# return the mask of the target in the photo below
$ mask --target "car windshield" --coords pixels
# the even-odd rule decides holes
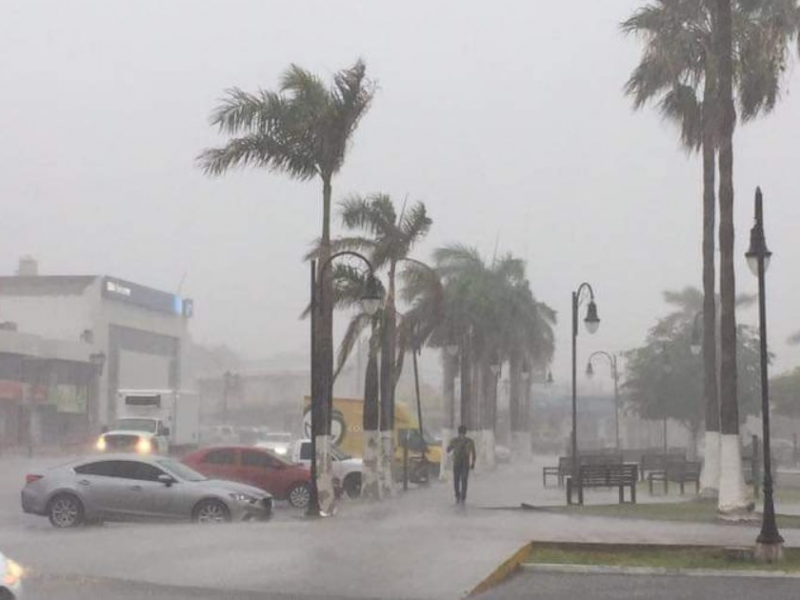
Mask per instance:
[[[179,478],[181,480],[193,482],[206,480],[207,478],[201,474],[187,466],[173,459],[159,459],[155,462],[163,468]]]
[[[337,448],[332,448],[331,453],[336,460],[347,460],[352,458],[351,456],[345,453],[344,452]]]
[[[156,420],[144,418],[139,419],[135,418],[120,419],[116,424],[115,429],[125,431],[141,431],[155,433],[156,431]]]

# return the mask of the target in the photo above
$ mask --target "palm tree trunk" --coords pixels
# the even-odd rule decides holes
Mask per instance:
[[[739,425],[737,391],[735,294],[734,238],[733,139],[735,111],[733,101],[732,18],[731,0],[718,0],[718,38],[719,90],[721,117],[721,130],[719,151],[720,257],[720,285],[721,307],[720,333],[721,347],[720,398],[721,451],[720,482],[718,509],[722,512],[740,511],[746,508],[738,431]]]
[[[509,374],[509,413],[511,428],[511,444],[513,452],[513,456],[515,460],[521,459],[523,451],[522,447],[523,443],[522,436],[523,431],[520,423],[523,411],[522,400],[522,380],[521,376],[522,362],[518,353],[513,353],[510,359]]]
[[[387,497],[394,494],[394,480],[392,469],[394,462],[394,397],[395,381],[394,376],[396,333],[394,267],[391,266],[389,276],[389,286],[384,309],[384,323],[382,340],[380,378],[381,403],[380,424],[381,452],[381,486],[383,496]]]
[[[455,395],[455,380],[457,365],[457,359],[449,355],[446,349],[441,352],[441,358],[443,370],[442,389],[444,420],[444,425],[441,432],[442,446],[442,460],[439,477],[443,481],[448,481],[450,477],[451,458],[446,450],[454,434],[455,425],[454,421]]]
[[[471,336],[466,333],[461,348],[461,392],[460,403],[461,425],[465,426],[468,430],[472,430],[472,404],[471,400],[472,394],[472,375]]]
[[[315,445],[317,466],[317,486],[320,509],[324,514],[332,514],[335,500],[333,485],[331,450],[331,425],[333,394],[333,343],[332,339],[333,299],[332,273],[328,262],[331,256],[330,235],[331,202],[332,196],[331,176],[323,176],[323,217],[318,280],[321,297],[317,322],[319,326],[317,338],[319,344],[317,349],[319,377],[317,383],[318,412],[320,425],[316,435]]]
[[[379,398],[379,379],[377,353],[371,343],[365,377],[363,421],[363,437],[362,498],[370,500],[381,500],[380,477],[380,451],[379,418],[380,411]]]
[[[700,482],[701,496],[717,498],[719,491],[720,463],[720,414],[718,386],[715,270],[715,248],[716,196],[715,192],[716,154],[714,128],[715,124],[714,109],[716,102],[715,70],[707,68],[703,110],[704,125],[703,144],[703,239],[702,243],[703,263],[703,349],[705,420],[704,462]]]
[[[484,467],[494,469],[496,465],[495,454],[495,436],[497,393],[497,377],[492,373],[490,360],[487,353],[483,358],[481,365],[482,392],[481,431],[480,437],[481,447],[481,461]]]

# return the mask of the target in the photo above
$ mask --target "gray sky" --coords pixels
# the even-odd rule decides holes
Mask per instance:
[[[225,343],[254,356],[306,350],[307,325],[296,318],[308,296],[306,266],[299,261],[320,227],[320,187],[256,170],[211,180],[193,166],[199,150],[221,142],[206,120],[225,87],[275,87],[280,72],[292,61],[326,76],[362,56],[381,87],[334,189],[337,199],[349,192],[387,191],[396,198],[424,199],[435,222],[427,243],[416,252],[423,261],[435,246],[453,241],[476,245],[489,256],[499,235],[499,249],[527,257],[533,292],[560,312],[555,377],[567,379],[570,293],[583,279],[594,284],[603,325],[596,336],[582,338],[581,356],[594,349],[623,350],[640,342],[656,316],[665,312],[660,291],[700,283],[700,164],[679,150],[675,131],[650,110],[634,114],[620,90],[637,59],[639,44],[620,35],[617,24],[642,2],[627,0],[576,3],[535,1],[443,2],[178,0],[115,2],[9,0],[0,4],[0,158],[0,272],[11,273],[21,253],[39,257],[44,273],[107,273],[174,292],[186,273],[183,293],[196,299],[195,337],[202,342]],[[739,130],[736,141],[737,243],[738,290],[752,293],[756,285],[743,260],[756,184],[765,188],[767,241],[775,254],[769,276],[771,333],[780,369],[797,365],[800,349],[785,346],[785,338],[800,327],[796,274],[800,259],[796,140],[800,129],[800,101],[789,92],[773,117]],[[790,92],[798,90],[797,72],[789,72]],[[755,323],[755,311],[747,311],[741,320]]]

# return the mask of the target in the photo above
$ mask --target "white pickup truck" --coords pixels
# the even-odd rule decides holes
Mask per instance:
[[[343,491],[351,498],[356,498],[360,496],[362,475],[362,468],[363,462],[361,458],[353,458],[334,447],[332,451],[332,464],[334,477],[340,481]],[[310,468],[312,452],[311,451],[311,439],[302,439],[294,442],[292,447],[291,460]]]

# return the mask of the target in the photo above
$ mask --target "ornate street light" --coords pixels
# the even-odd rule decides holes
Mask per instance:
[[[324,398],[332,398],[333,382],[329,379],[317,385],[319,360],[316,333],[316,313],[324,304],[322,296],[323,288],[318,286],[318,280],[323,278],[335,259],[345,256],[357,258],[366,264],[369,273],[360,300],[362,310],[371,317],[379,310],[382,299],[381,286],[375,277],[372,263],[364,256],[357,252],[347,250],[333,254],[317,268],[317,260],[311,260],[311,302],[310,306],[311,336],[311,488],[311,496],[306,514],[311,517],[320,517],[319,494],[317,476],[316,438],[320,433],[320,418],[327,413],[327,420],[331,415],[322,404],[323,398],[319,397],[319,390],[325,390]],[[332,372],[332,367],[326,372]],[[327,425],[323,431],[328,431]]]
[[[619,377],[618,364],[616,355],[603,351],[597,351],[591,354],[587,362],[586,375],[589,378],[593,377],[594,373],[592,362],[593,358],[597,356],[602,356],[608,360],[611,369],[611,373],[614,383],[615,422],[615,430],[616,450],[620,449],[619,407]]]
[[[765,275],[772,253],[767,249],[763,225],[763,200],[760,187],[755,190],[755,223],[751,230],[750,247],[745,255],[750,269],[758,276],[759,303],[760,354],[762,405],[764,484],[764,505],[762,527],[756,541],[756,558],[770,563],[780,561],[783,557],[783,539],[778,530],[775,516],[771,462],[771,441],[769,397],[767,328],[765,286]]]
[[[588,304],[584,324],[588,333],[593,335],[598,329],[600,323],[593,289],[589,283],[584,281],[572,295],[572,441],[572,475],[577,477],[578,463],[577,422],[577,347],[578,325],[578,311],[586,293],[588,293]]]

